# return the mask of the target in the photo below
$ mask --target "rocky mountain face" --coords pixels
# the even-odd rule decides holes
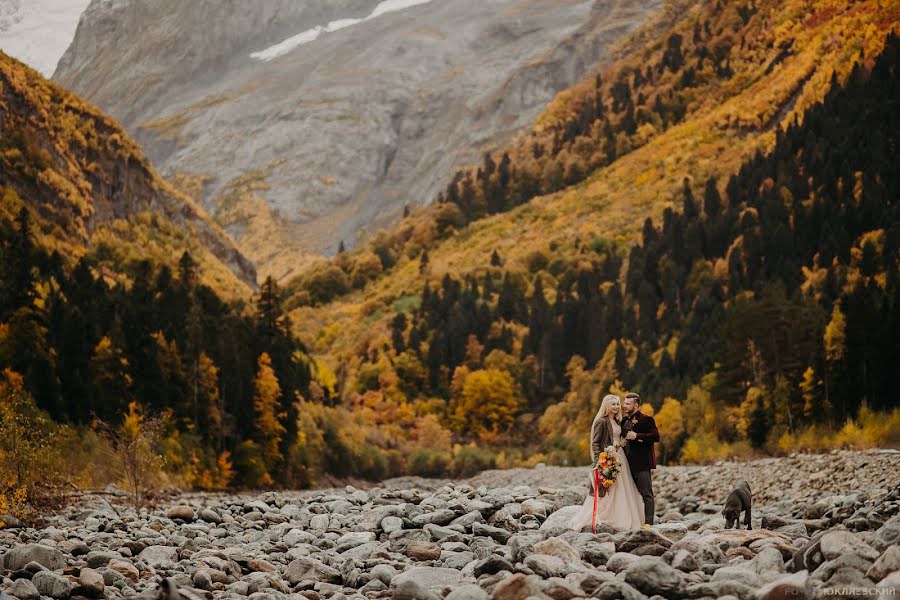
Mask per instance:
[[[47,77],[52,76],[58,61],[72,41],[80,16],[90,0],[4,0],[0,5],[0,49],[27,64]]]
[[[900,465],[897,451],[840,452],[823,455],[802,455],[700,467],[659,467],[653,475],[657,498],[657,522],[652,528],[620,532],[600,523],[597,533],[571,531],[566,525],[586,496],[588,468],[544,468],[488,471],[468,480],[391,480],[369,490],[351,488],[298,493],[268,492],[255,496],[197,494],[180,497],[156,509],[136,511],[97,500],[49,518],[42,529],[28,528],[10,517],[0,536],[0,589],[21,600],[43,597],[65,600],[74,595],[92,598],[165,598],[210,599],[365,598],[477,600],[604,598],[738,598],[742,600],[833,597],[835,588],[869,590],[869,595],[892,595],[900,582],[900,489],[892,475]],[[753,529],[725,529],[721,513],[726,496],[738,479],[748,480],[754,498]]]
[[[144,158],[137,144],[108,116],[40,76],[37,72],[0,52],[0,191],[3,197],[0,216],[12,220],[21,205],[28,206],[36,220],[38,242],[72,259],[94,251],[95,257],[115,272],[132,258],[151,258],[173,264],[185,249],[192,251],[209,281],[231,290],[256,284],[254,268],[204,210],[160,178]]]
[[[263,274],[288,277],[301,265],[303,256],[334,252],[341,242],[351,246],[360,230],[369,231],[398,217],[405,205],[429,202],[458,166],[478,162],[483,151],[497,146],[529,123],[556,93],[578,81],[609,53],[612,44],[655,12],[661,3],[629,0],[502,0],[490,1],[363,0],[315,1],[268,0],[251,4],[162,0],[93,0],[82,18],[73,43],[61,60],[53,79],[103,107],[133,133],[160,171],[203,202]]]

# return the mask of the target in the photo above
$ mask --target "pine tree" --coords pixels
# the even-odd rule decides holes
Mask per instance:
[[[260,448],[267,471],[270,475],[282,460],[280,445],[286,430],[282,422],[286,415],[279,411],[279,401],[281,394],[281,387],[273,369],[270,356],[264,352],[259,357],[257,362],[258,368],[254,383],[254,391],[253,404],[255,416],[254,425],[256,441]]]

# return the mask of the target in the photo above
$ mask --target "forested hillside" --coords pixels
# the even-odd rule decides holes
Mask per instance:
[[[5,112],[2,170],[0,337],[0,457],[32,456],[29,486],[44,476],[98,484],[116,478],[104,470],[136,461],[164,483],[206,488],[310,485],[324,476],[380,478],[401,473],[466,475],[488,466],[587,462],[586,437],[601,396],[608,391],[638,390],[661,426],[661,460],[690,462],[835,445],[896,445],[900,422],[900,229],[898,165],[898,4],[890,2],[675,2],[618,47],[614,64],[555,98],[529,134],[460,173],[429,208],[409,211],[401,222],[351,251],[320,261],[280,290],[270,277],[248,303],[189,226],[204,215],[155,176],[113,123],[11,61],[3,62]],[[24,485],[21,470],[13,474],[0,459],[0,501]],[[13,100],[25,97],[48,125],[38,131]],[[151,182],[149,195],[133,194],[132,181]],[[77,117],[89,109],[94,130]]]
[[[897,118],[895,66],[897,8],[883,3],[710,3],[699,4],[678,18],[655,45],[640,32],[624,46],[621,62],[557,98],[520,143],[486,158],[480,167],[460,173],[431,209],[410,214],[399,226],[375,237],[368,247],[320,265],[290,284],[292,314],[310,348],[336,367],[335,403],[378,415],[388,408],[439,421],[447,434],[431,447],[414,433],[397,434],[386,447],[416,448],[424,470],[439,469],[461,451],[451,449],[450,440],[495,448],[478,456],[484,461],[583,461],[585,438],[601,389],[638,390],[666,425],[666,458],[700,460],[730,453],[831,443],[847,419],[857,419],[842,439],[873,411],[895,408],[897,321],[897,190],[892,122]],[[371,424],[373,440],[392,427],[392,417]]]
[[[184,486],[219,487],[235,483],[254,485],[275,478],[289,486],[310,482],[302,464],[295,470],[281,458],[297,439],[295,394],[308,394],[312,363],[283,316],[276,286],[268,280],[248,305],[255,271],[199,207],[165,183],[151,168],[136,145],[113,120],[15,60],[0,54],[0,393],[0,503],[8,490],[10,469],[14,480],[58,483],[60,477],[93,478],[104,484],[104,468],[115,461],[103,453],[111,450],[101,434],[107,427],[116,428],[124,421],[158,423],[160,446],[151,449]],[[33,455],[23,450],[32,436],[40,440]],[[25,469],[16,460],[23,454],[36,461]]]

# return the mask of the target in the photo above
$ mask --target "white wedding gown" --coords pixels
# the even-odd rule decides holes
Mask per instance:
[[[618,479],[603,497],[598,498],[596,525],[604,523],[618,530],[628,530],[640,528],[644,521],[644,510],[642,498],[633,480],[627,458],[622,448],[617,448],[616,452],[622,466]],[[570,528],[576,531],[581,531],[585,528],[590,529],[593,509],[593,470],[589,474],[591,481],[591,493],[585,499],[583,504],[579,510],[573,517],[570,523]],[[615,420],[611,419],[614,444],[619,442],[621,433],[621,427]]]

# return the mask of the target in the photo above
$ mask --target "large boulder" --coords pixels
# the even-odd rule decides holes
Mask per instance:
[[[873,547],[860,540],[855,534],[847,530],[833,530],[825,533],[820,541],[820,546],[822,554],[826,560],[831,560],[848,553],[857,555],[865,559],[873,561],[877,559],[879,554]]]
[[[50,570],[59,570],[64,568],[66,563],[64,555],[58,549],[40,544],[26,544],[15,547],[2,556],[4,570],[13,571],[23,569],[28,563],[35,562],[45,567]]]
[[[67,600],[71,595],[76,585],[66,577],[55,573],[51,571],[40,571],[32,576],[32,582],[40,594],[57,600]]]
[[[538,529],[541,531],[552,532],[560,530],[567,530],[572,519],[582,507],[575,505],[570,506],[565,506],[548,515],[548,516]]]
[[[888,548],[875,562],[866,572],[866,576],[876,582],[879,582],[893,572],[900,571],[900,546],[895,545]]]
[[[646,556],[637,559],[629,564],[624,571],[624,580],[630,585],[647,595],[660,595],[667,598],[677,598],[683,593],[684,579],[681,573],[658,558]]]

